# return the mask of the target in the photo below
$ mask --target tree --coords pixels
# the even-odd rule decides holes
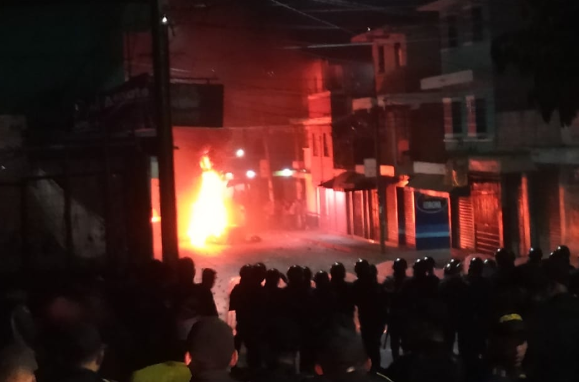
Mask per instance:
[[[558,112],[562,126],[568,126],[575,118],[579,109],[579,0],[520,0],[523,22],[521,27],[516,30],[501,34],[493,41],[492,56],[498,70],[503,71],[510,65],[516,67],[523,75],[531,78],[534,83],[530,95],[530,100],[540,111],[545,121],[550,121],[554,112]]]

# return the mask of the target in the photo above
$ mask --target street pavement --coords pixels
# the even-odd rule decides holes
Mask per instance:
[[[329,234],[316,231],[273,231],[261,235],[261,241],[257,243],[246,243],[235,245],[209,245],[201,249],[194,248],[187,242],[181,242],[181,256],[188,256],[194,260],[197,271],[196,281],[200,282],[202,268],[214,268],[217,272],[217,281],[213,290],[217,307],[220,317],[234,327],[235,314],[228,312],[229,293],[239,280],[239,269],[245,264],[265,263],[268,268],[275,268],[284,272],[291,266],[295,264],[309,267],[314,273],[320,270],[328,270],[335,261],[341,262],[347,267],[349,281],[355,280],[354,265],[358,258],[363,258],[376,265],[379,272],[379,282],[391,274],[392,262],[398,257],[404,257],[410,264],[417,259],[429,255],[435,259],[439,268],[436,273],[442,277],[442,267],[451,256],[464,258],[465,254],[452,253],[448,250],[425,252],[387,246],[385,255],[381,253],[378,244],[343,236]],[[388,365],[392,359],[389,348],[382,351],[382,365]]]
[[[202,249],[194,248],[187,242],[181,242],[181,256],[188,256],[194,260],[197,271],[197,281],[200,281],[202,268],[214,268],[217,272],[217,281],[213,291],[219,314],[224,319],[228,319],[228,309],[229,293],[238,280],[239,269],[245,264],[265,263],[268,268],[275,268],[284,272],[291,266],[296,264],[309,267],[314,273],[320,270],[329,271],[330,266],[336,261],[341,262],[347,267],[349,280],[354,280],[353,271],[355,262],[359,258],[363,258],[378,266],[380,280],[391,274],[391,264],[398,257],[404,257],[410,264],[419,257],[432,256],[440,267],[455,254],[448,250],[426,251],[418,251],[388,246],[385,254],[381,254],[379,245],[348,237],[324,233],[316,231],[273,231],[261,235],[261,241],[257,243],[245,243],[234,245],[208,245]]]

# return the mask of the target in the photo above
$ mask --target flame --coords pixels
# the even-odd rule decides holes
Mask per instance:
[[[203,171],[201,179],[201,187],[197,198],[192,206],[192,213],[188,230],[188,236],[193,246],[200,247],[204,246],[209,238],[219,238],[224,234],[228,225],[227,210],[225,203],[225,199],[226,183],[218,173],[212,168],[212,164],[208,156],[204,155],[199,163]]]

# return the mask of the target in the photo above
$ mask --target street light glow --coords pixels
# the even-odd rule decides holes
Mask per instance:
[[[236,150],[236,157],[241,158],[245,156],[245,152],[242,148]]]
[[[161,21],[165,26],[168,22],[168,19],[166,15],[164,15],[161,20]]]
[[[246,173],[247,178],[250,179],[254,179],[256,176],[256,172],[252,170],[248,170]]]
[[[281,176],[285,177],[289,177],[293,176],[293,170],[289,169],[285,168],[287,169],[283,169],[280,173]]]

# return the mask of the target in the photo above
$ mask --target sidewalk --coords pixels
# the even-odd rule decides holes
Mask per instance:
[[[332,249],[337,251],[351,253],[363,257],[367,256],[373,258],[377,258],[383,261],[394,260],[398,257],[403,257],[410,263],[419,258],[430,256],[434,258],[439,267],[452,258],[457,258],[462,260],[468,257],[471,253],[466,251],[453,249],[430,250],[420,251],[403,246],[398,247],[395,243],[386,243],[386,254],[380,254],[380,244],[362,239],[349,236],[328,233],[322,231],[312,230],[310,231],[300,231],[292,232],[292,234],[306,242],[319,246]]]

